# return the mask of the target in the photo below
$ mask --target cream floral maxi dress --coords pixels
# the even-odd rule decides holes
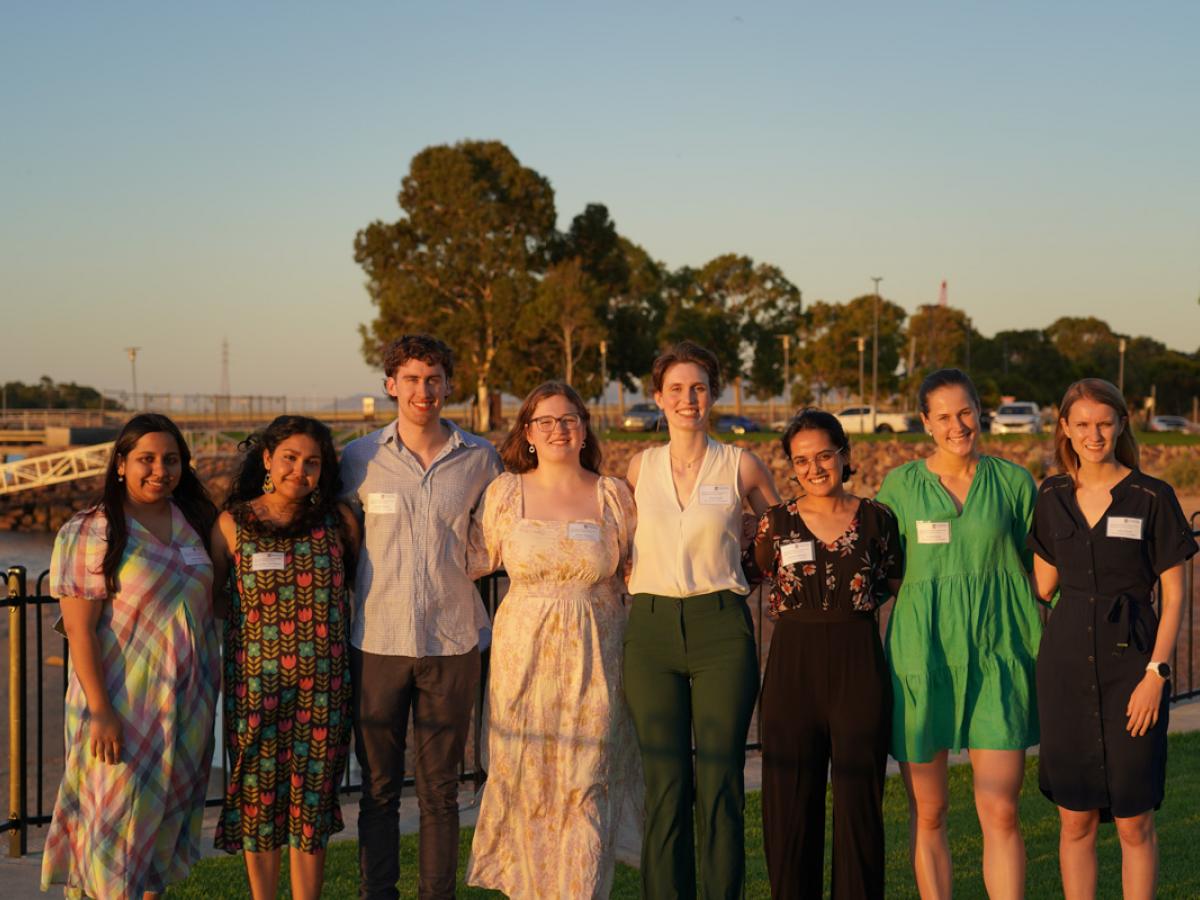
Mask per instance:
[[[623,572],[635,523],[633,499],[624,481],[603,476],[598,480],[596,518],[572,522],[525,519],[520,475],[502,474],[486,491],[482,543],[475,541],[471,568],[476,574],[504,567],[511,585],[495,617],[487,697],[487,778],[467,872],[468,884],[500,890],[514,898],[605,898],[611,891],[618,831],[638,847],[640,808],[638,756],[621,688],[622,645],[626,619]]]

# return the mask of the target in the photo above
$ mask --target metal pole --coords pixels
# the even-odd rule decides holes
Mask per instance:
[[[600,340],[601,367],[601,387],[600,391],[601,399],[601,428],[602,430],[608,427],[608,416],[607,397],[606,392],[608,380],[607,367],[607,340]]]
[[[7,595],[12,604],[9,608],[9,726],[9,820],[17,823],[9,838],[9,857],[20,857],[27,851],[27,841],[25,774],[25,698],[26,694],[24,653],[25,645],[26,612],[24,599],[26,592],[26,573],[24,567],[14,566],[7,569]]]
[[[791,335],[781,335],[777,337],[781,340],[783,346],[784,360],[784,376],[783,380],[784,400],[785,407],[789,412],[789,419],[792,402],[791,387],[790,351]]]
[[[875,431],[877,423],[878,389],[878,351],[879,329],[879,313],[880,301],[879,284],[884,279],[873,275],[871,279],[874,283],[873,348],[872,373],[871,424],[871,431]]]
[[[1118,341],[1119,357],[1118,384],[1119,393],[1123,396],[1124,392],[1123,388],[1125,355],[1127,345],[1126,338],[1122,337]]]
[[[142,348],[138,347],[127,347],[125,349],[131,364],[132,390],[132,401],[133,411],[137,411],[138,407],[138,395],[136,373],[136,364],[137,352]]]
[[[859,433],[865,433],[865,426],[863,409],[864,405],[864,395],[865,391],[864,370],[865,337],[861,336],[856,339],[859,359],[859,389],[860,426]]]

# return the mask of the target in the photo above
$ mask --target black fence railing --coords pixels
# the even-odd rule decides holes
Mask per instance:
[[[6,772],[8,784],[8,816],[0,824],[0,833],[9,833],[8,856],[22,856],[28,851],[28,829],[49,824],[62,765],[63,703],[67,685],[68,644],[46,624],[58,615],[57,600],[44,592],[48,572],[42,572],[30,594],[24,567],[7,569],[7,589],[0,598],[0,608],[7,608],[6,622],[0,620],[0,636],[7,624],[7,638],[0,641],[0,652],[7,684],[7,737],[4,758],[0,760],[0,773]],[[1197,671],[1200,660],[1196,617],[1197,595],[1196,572],[1198,557],[1185,567],[1184,612],[1172,665],[1172,702],[1200,696]],[[460,773],[460,782],[473,784],[477,792],[487,776],[482,764],[484,700],[489,672],[489,652],[481,654],[481,677],[466,754]],[[756,589],[748,599],[755,626],[760,674],[774,629],[765,615],[763,589]],[[482,579],[478,584],[489,617],[493,618],[503,598],[505,579],[501,574]],[[215,791],[218,779],[214,776],[206,806],[221,806],[228,768],[227,756],[220,752],[220,792]],[[761,720],[756,709],[746,750],[761,750]],[[356,767],[352,753],[341,791],[352,794],[362,788],[353,775]],[[1192,531],[1200,536],[1200,511],[1191,516]],[[48,669],[61,667],[61,677],[45,677]],[[414,779],[409,775],[404,784],[411,788]],[[33,756],[28,754],[31,729]]]

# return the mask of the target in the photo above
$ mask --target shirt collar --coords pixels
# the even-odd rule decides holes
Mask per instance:
[[[456,449],[461,446],[471,448],[476,446],[475,442],[469,440],[469,435],[453,422],[447,419],[440,419],[440,422],[450,430],[450,436],[446,445],[451,449]],[[398,427],[398,416],[376,434],[376,440],[379,445],[384,445],[394,442],[399,442]]]

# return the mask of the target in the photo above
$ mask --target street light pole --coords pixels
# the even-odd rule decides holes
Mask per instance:
[[[878,401],[878,348],[880,300],[879,285],[883,278],[872,275],[871,279],[874,283],[874,313],[873,317],[872,368],[871,429],[874,433],[877,424],[876,420]]]
[[[1123,386],[1125,362],[1125,355],[1127,347],[1127,343],[1126,338],[1122,337],[1118,341],[1119,357],[1118,384],[1119,393],[1124,396]]]
[[[138,396],[136,372],[136,362],[137,354],[141,347],[126,347],[125,349],[131,364],[132,390],[132,397],[133,411],[137,411],[138,407]]]
[[[792,401],[791,386],[790,351],[791,335],[778,335],[777,338],[782,341],[784,357],[784,397],[785,407],[790,410]]]
[[[607,340],[601,340],[599,345],[601,358],[601,429],[607,428],[607,404],[606,391],[608,379],[607,372]]]
[[[856,339],[858,352],[859,384],[859,410],[860,426],[859,433],[865,433],[864,411],[863,413],[865,388],[864,369],[865,337],[860,336]]]

